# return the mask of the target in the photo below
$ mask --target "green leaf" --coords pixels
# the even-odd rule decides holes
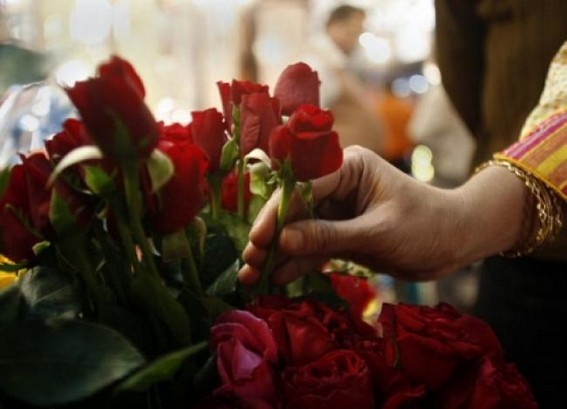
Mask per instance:
[[[0,325],[14,322],[20,318],[22,310],[23,310],[25,305],[19,286],[15,283],[1,290],[0,291]]]
[[[202,342],[184,349],[166,354],[160,357],[125,380],[116,388],[115,393],[128,391],[141,392],[146,390],[156,383],[165,381],[171,379],[181,366],[187,359],[205,349],[208,344],[207,342]]]
[[[71,279],[61,272],[54,268],[40,267],[35,267],[22,275],[18,282],[22,296],[25,301],[27,315],[42,319],[56,317],[60,317],[73,318],[77,316],[81,308],[81,304],[76,290]]]
[[[235,308],[236,307],[228,303],[221,298],[216,296],[212,296],[210,297],[204,297],[200,300],[207,310],[212,322],[214,322],[218,316],[227,311]]]
[[[191,257],[192,254],[189,241],[184,228],[179,231],[165,235],[162,239],[162,244],[161,248],[164,262],[169,262],[178,259]]]
[[[98,392],[124,377],[145,363],[144,358],[126,339],[116,332],[105,327],[77,320],[54,319],[48,322],[38,321],[22,321],[0,327],[0,372],[4,375],[0,376],[0,388],[6,394],[16,399],[33,405],[44,406],[63,404],[81,400]]]
[[[230,171],[233,167],[235,163],[239,156],[239,147],[238,142],[236,138],[232,138],[226,143],[224,145],[222,149],[220,164],[220,170],[225,173]]]
[[[263,162],[258,162],[250,165],[250,173],[251,177],[250,182],[250,189],[253,194],[261,197],[265,199],[269,199],[273,192],[275,188],[275,184],[271,183],[272,175],[273,175],[269,165]]]
[[[29,262],[23,262],[21,263],[14,264],[10,263],[0,263],[0,271],[9,272],[16,272],[20,270],[24,269],[28,266]]]
[[[205,250],[205,245],[208,229],[206,222],[200,217],[196,217],[189,225],[186,229],[186,233],[190,241],[191,247],[197,249],[199,257],[203,257]]]
[[[185,285],[178,295],[177,300],[190,315],[191,317],[191,331],[192,339],[195,342],[209,339],[211,323],[213,322],[212,317],[207,305],[205,304],[205,300],[211,297],[206,297],[198,296],[189,286]]]
[[[93,145],[88,145],[79,147],[73,150],[63,157],[63,159],[59,162],[50,176],[48,181],[48,185],[51,185],[58,176],[60,174],[67,168],[78,163],[88,160],[97,159],[101,159],[103,156],[102,151],[97,147]]]
[[[158,332],[157,335],[163,336],[168,348],[178,348],[187,344],[191,341],[190,320],[188,315],[181,305],[168,290],[158,278],[145,274],[141,274],[133,277],[130,281],[129,293],[132,304],[136,307],[147,313],[150,319]]]
[[[101,168],[94,166],[84,165],[85,175],[85,182],[90,190],[96,194],[105,195],[116,190],[116,186],[111,176],[109,175]]]
[[[235,292],[237,287],[237,274],[240,268],[240,261],[241,260],[237,259],[209,286],[205,292],[209,295],[214,296],[223,296],[231,294]]]
[[[217,367],[217,355],[215,351],[209,357],[205,363],[194,376],[194,386],[196,390],[202,395],[209,395],[212,391],[212,386],[219,384],[219,377]]]
[[[235,246],[239,253],[241,253],[247,245],[251,226],[249,222],[245,221],[236,214],[228,212],[222,212],[219,216],[219,221],[226,230],[228,234],[233,241]]]
[[[77,232],[78,228],[75,215],[71,212],[69,207],[63,197],[58,193],[56,189],[52,190],[49,212],[49,219],[56,232],[59,236],[63,236],[67,234]]]
[[[248,220],[252,221],[253,222],[256,218],[266,203],[268,201],[260,196],[254,195],[253,195],[249,203],[248,214]]]
[[[223,272],[239,257],[239,253],[235,246],[232,238],[227,233],[223,226],[205,217],[207,225],[207,234],[205,242],[205,250],[203,259],[200,262],[199,271],[202,287],[205,288],[212,284],[217,278]]]
[[[174,173],[174,167],[172,162],[169,157],[157,149],[154,149],[146,163],[149,175],[151,180],[152,192],[156,192],[167,183]]]

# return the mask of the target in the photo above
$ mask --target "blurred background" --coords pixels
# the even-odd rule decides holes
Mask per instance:
[[[274,87],[280,73],[287,65],[300,61],[310,62],[321,73],[323,105],[337,111],[338,123],[345,108],[344,145],[358,143],[373,149],[403,171],[427,183],[448,187],[461,183],[468,175],[474,142],[455,114],[442,89],[440,73],[435,63],[433,37],[435,22],[433,0],[375,0],[369,1],[293,0],[0,0],[0,166],[9,163],[15,152],[5,135],[17,133],[19,147],[32,148],[50,135],[69,112],[59,85],[69,85],[93,75],[97,65],[114,53],[133,63],[146,87],[146,101],[158,119],[167,122],[189,123],[192,111],[221,106],[215,82],[247,79]],[[394,283],[385,276],[379,276],[378,281],[385,295],[412,302],[432,303],[441,298],[465,309],[474,299],[475,277],[472,266],[450,282],[429,284]],[[330,16],[342,4],[362,10],[364,15],[356,20],[340,14],[336,20],[343,25],[331,29]],[[374,125],[366,130],[348,131],[353,122]],[[357,40],[346,47],[349,36]],[[24,86],[42,80],[42,85]],[[367,130],[369,137],[357,140]],[[367,116],[358,119],[359,112]]]

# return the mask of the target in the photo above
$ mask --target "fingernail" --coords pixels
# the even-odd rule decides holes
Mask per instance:
[[[303,248],[304,242],[304,236],[303,231],[295,228],[287,228],[282,231],[282,240],[285,244],[285,248],[292,251],[297,251]]]

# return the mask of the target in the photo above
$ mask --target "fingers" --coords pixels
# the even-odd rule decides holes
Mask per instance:
[[[238,273],[238,279],[240,283],[246,286],[250,286],[256,284],[259,280],[261,275],[261,271],[257,268],[249,264],[245,264]]]
[[[274,279],[286,283],[316,266],[334,254],[344,254],[360,249],[360,241],[364,239],[360,232],[366,230],[373,222],[368,220],[366,225],[351,221],[335,222],[323,220],[298,221],[308,216],[304,201],[295,193],[290,202],[287,215],[287,225],[278,239],[278,261],[286,260],[281,264],[275,263],[279,266],[274,272]],[[336,172],[312,181],[312,193],[320,215],[329,219],[338,219],[355,216],[353,209],[361,207],[352,198],[360,187],[360,182],[368,162],[372,162],[376,155],[360,147],[350,147],[345,149],[343,166]],[[239,279],[244,284],[253,284],[258,278],[270,245],[274,238],[276,229],[277,211],[281,195],[279,190],[269,200],[257,217],[249,235],[250,240],[243,253],[243,259],[246,264],[239,273]],[[345,205],[349,211],[344,210]]]
[[[316,220],[304,220],[291,223],[282,230],[279,240],[279,251],[290,256],[296,256],[315,255],[332,257],[337,255],[363,251],[368,242],[365,238],[369,229],[370,218],[364,215],[353,219],[342,221]]]
[[[345,160],[343,166],[337,171],[333,173],[312,181],[312,190],[315,203],[318,203],[327,198],[335,200],[343,200],[352,191],[358,188],[358,184],[363,168],[363,162],[362,157],[369,155],[371,152],[359,147],[350,147],[345,149]],[[250,241],[261,247],[267,247],[271,241],[275,232],[277,208],[281,197],[281,191],[277,190],[270,198],[256,218],[254,225],[250,233]],[[290,202],[287,215],[287,220],[292,221],[308,215],[303,200],[295,193]]]
[[[275,285],[286,285],[303,275],[315,271],[319,271],[323,264],[329,260],[326,257],[315,256],[311,257],[296,257],[288,259],[285,263],[277,267],[272,274],[272,280]]]
[[[303,275],[313,271],[318,271],[324,263],[329,260],[325,257],[297,257],[295,258],[289,258],[275,269],[272,273],[272,282],[277,285],[286,285]],[[252,264],[245,264],[239,272],[238,275],[239,280],[242,284],[247,286],[256,284],[260,278],[261,274],[261,270]]]

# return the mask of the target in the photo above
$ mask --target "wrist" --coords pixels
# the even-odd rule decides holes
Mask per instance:
[[[501,253],[501,255],[509,257],[519,257],[528,255],[544,247],[555,239],[563,224],[563,211],[556,195],[546,184],[525,170],[517,166],[508,160],[498,159],[494,159],[489,161],[477,168],[477,172],[485,168],[492,166],[498,166],[504,168],[522,182],[529,194],[525,202],[525,209],[521,235],[515,246]]]
[[[487,256],[503,252],[515,247],[525,239],[525,231],[533,231],[533,226],[529,226],[533,221],[532,210],[533,204],[529,192],[522,180],[505,168],[498,166],[489,166],[473,176],[463,185],[453,191],[455,207],[455,220],[456,235],[459,239],[455,240],[455,253],[460,264],[464,265],[481,259]]]

